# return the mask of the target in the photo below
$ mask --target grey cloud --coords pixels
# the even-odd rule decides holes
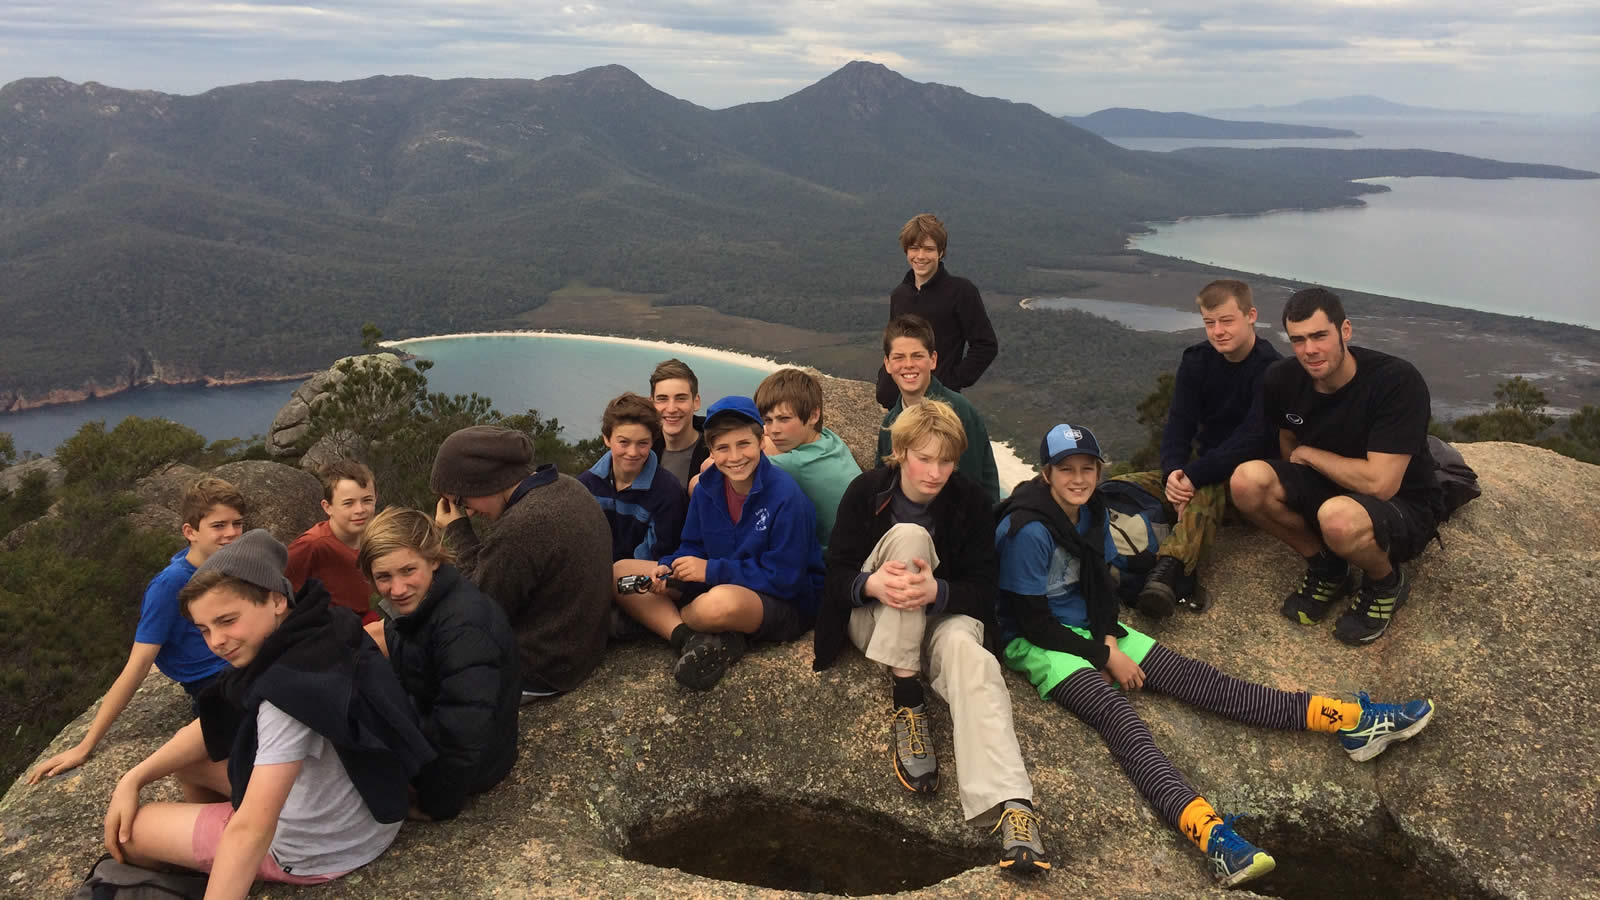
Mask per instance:
[[[662,89],[709,107],[772,98],[808,84],[854,57],[883,61],[907,75],[1055,109],[1063,104],[1180,106],[1225,93],[1236,104],[1289,102],[1315,94],[1375,92],[1409,103],[1445,105],[1450,91],[1484,93],[1504,107],[1525,98],[1581,110],[1595,108],[1600,17],[1591,3],[1558,3],[1520,9],[1467,0],[1360,5],[1324,0],[1276,4],[1257,0],[961,0],[943,5],[911,0],[774,0],[736,4],[722,0],[475,0],[471,2],[347,0],[209,3],[204,0],[75,0],[59,4],[0,4],[0,81],[48,73],[127,86],[191,92],[222,84],[276,77],[348,78],[383,72],[435,76],[540,77],[607,63],[625,64]],[[1227,52],[1230,66],[1219,71],[1216,52]]]

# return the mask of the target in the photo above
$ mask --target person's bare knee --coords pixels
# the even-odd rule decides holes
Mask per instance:
[[[1319,529],[1328,548],[1341,557],[1346,557],[1367,548],[1374,543],[1374,528],[1369,515],[1359,502],[1349,497],[1340,496],[1329,499],[1318,508],[1317,514]]]
[[[683,621],[696,631],[715,632],[734,630],[749,632],[760,626],[761,608],[760,598],[752,591],[732,585],[720,585],[709,590],[681,610]],[[749,626],[753,614],[755,627]]]
[[[1264,507],[1279,485],[1276,471],[1266,461],[1252,460],[1241,464],[1235,469],[1230,478],[1229,485],[1235,506],[1241,510],[1256,510]]]

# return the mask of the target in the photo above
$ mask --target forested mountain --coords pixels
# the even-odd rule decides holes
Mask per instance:
[[[1217,139],[1237,140],[1351,138],[1359,136],[1355,131],[1307,125],[1221,119],[1182,112],[1162,112],[1144,109],[1114,107],[1100,110],[1085,116],[1062,116],[1065,121],[1104,137]]]
[[[670,97],[618,65],[538,80],[375,78],[346,83],[268,82],[179,96],[39,78],[0,87],[0,409],[16,395],[155,377],[242,376],[316,368],[350,347],[363,321],[379,321],[391,336],[503,325],[573,279],[808,327],[867,330],[882,323],[880,299],[900,272],[893,235],[909,214],[934,209],[952,224],[952,264],[992,292],[1020,294],[1061,288],[1057,270],[1086,255],[1121,251],[1126,230],[1145,219],[1340,204],[1363,190],[1336,174],[1271,167],[1258,172],[1197,157],[1127,151],[1028,105],[977,97],[955,87],[912,82],[877,64],[853,63],[788,98],[713,111]]]

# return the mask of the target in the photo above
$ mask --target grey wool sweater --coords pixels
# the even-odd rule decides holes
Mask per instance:
[[[520,651],[523,690],[543,693],[571,691],[599,665],[606,645],[613,589],[610,528],[600,507],[588,490],[572,477],[562,474],[552,479],[530,476],[540,483],[523,493],[492,525],[481,542],[466,518],[450,524],[444,536],[458,558],[458,567],[484,593],[504,607]]]

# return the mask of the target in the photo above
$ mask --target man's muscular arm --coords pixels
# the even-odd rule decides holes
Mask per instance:
[[[1319,448],[1296,446],[1289,455],[1290,461],[1309,466],[1348,490],[1387,500],[1393,497],[1398,491],[1411,458],[1410,454],[1369,452],[1365,458],[1347,458]]]
[[[1278,433],[1280,452],[1280,458],[1287,460],[1291,460],[1293,451],[1299,446],[1297,439],[1292,431],[1287,429],[1279,429]]]

